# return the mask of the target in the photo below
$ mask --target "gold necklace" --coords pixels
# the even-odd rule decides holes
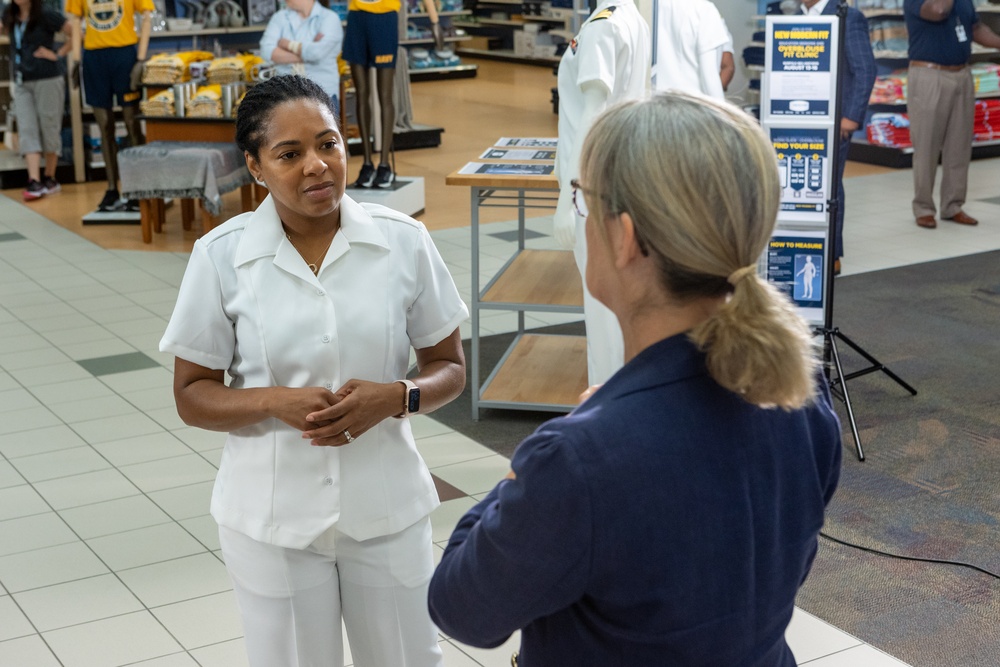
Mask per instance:
[[[307,264],[308,267],[314,275],[318,277],[319,267],[319,263],[322,261],[332,244],[333,237],[326,247],[313,263],[308,262],[295,245],[290,236],[286,231],[286,237]]]

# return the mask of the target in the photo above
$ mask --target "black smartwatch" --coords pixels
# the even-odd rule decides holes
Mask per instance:
[[[397,382],[404,384],[405,388],[403,406],[403,411],[398,415],[395,416],[398,418],[405,418],[412,414],[419,412],[420,406],[420,389],[411,380],[398,380]]]

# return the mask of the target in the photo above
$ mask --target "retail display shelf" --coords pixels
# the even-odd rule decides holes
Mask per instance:
[[[237,34],[256,33],[263,32],[266,28],[266,24],[257,25],[217,28],[208,28],[172,31],[168,30],[156,31],[151,32],[151,38],[185,38],[201,36],[213,36],[231,34]]]
[[[399,40],[399,44],[405,46],[427,45],[434,44],[435,40],[432,38],[419,38],[417,39],[403,39]],[[450,43],[459,43],[464,41],[468,41],[470,37],[466,35],[461,35],[459,36],[445,37],[443,42]]]
[[[853,139],[849,151],[849,159],[856,161],[901,169],[912,168],[913,147],[901,148],[875,145],[859,139]],[[978,159],[991,158],[1000,156],[1000,140],[972,142],[972,159]]]
[[[408,70],[411,81],[445,80],[450,79],[473,78],[477,75],[478,70],[478,66],[473,64],[462,64],[454,66],[438,67],[412,69]]]
[[[524,15],[523,16],[524,21],[529,22],[553,23],[561,25],[565,24],[565,19],[560,17],[548,16]]]
[[[453,22],[454,27],[473,28],[488,26],[523,26],[526,21],[518,20],[483,18],[474,21],[457,21]]]
[[[551,66],[560,62],[560,57],[543,57],[539,58],[520,56],[516,55],[513,50],[503,49],[492,50],[459,48],[458,54],[463,55],[474,56],[479,58],[544,66]]]

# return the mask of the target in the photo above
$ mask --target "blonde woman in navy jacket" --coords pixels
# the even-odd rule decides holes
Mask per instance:
[[[520,445],[512,460],[512,473],[459,522],[430,585],[431,616],[445,634],[472,646],[495,647],[521,628],[520,666],[591,665],[714,667],[793,667],[796,662],[784,638],[797,591],[810,569],[825,511],[838,479],[841,447],[840,426],[816,371],[808,328],[784,298],[756,275],[755,265],[774,227],[780,191],[773,150],[755,121],[737,108],[703,98],[673,93],[612,108],[596,121],[585,142],[574,200],[586,220],[589,289],[618,316],[624,334],[626,365],[570,415],[546,423]]]

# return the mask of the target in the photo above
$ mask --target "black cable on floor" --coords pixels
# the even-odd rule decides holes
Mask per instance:
[[[833,542],[849,547],[884,556],[903,560],[942,564],[964,567],[972,569],[1000,580],[1000,575],[970,563],[948,560],[909,556],[891,553],[841,540],[821,531],[819,535]]]

